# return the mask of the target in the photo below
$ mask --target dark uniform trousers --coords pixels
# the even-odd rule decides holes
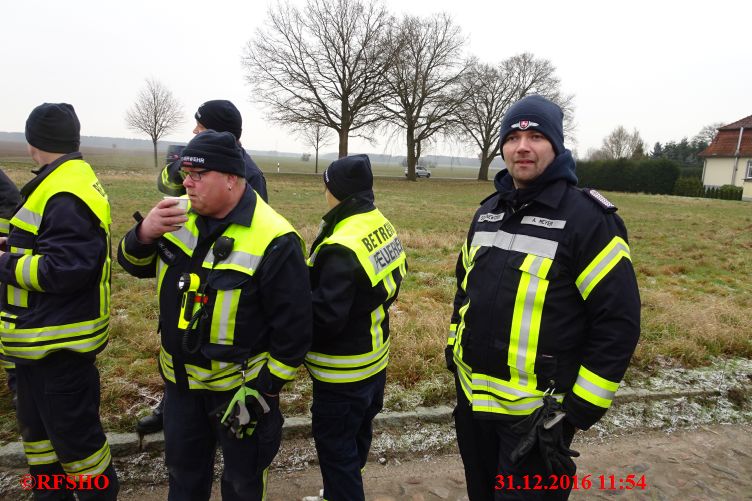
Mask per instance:
[[[30,466],[30,475],[66,475],[60,463],[72,463],[91,456],[102,448],[106,440],[99,416],[100,394],[100,380],[93,356],[80,355],[69,351],[58,351],[33,364],[16,364],[18,399],[17,418],[24,442],[50,441],[58,458],[58,462]],[[109,478],[109,486],[103,490],[80,490],[75,493],[79,500],[100,499],[116,499],[119,488],[118,479],[111,462],[102,474]],[[38,500],[74,500],[73,491],[59,490],[34,490],[34,498]]]
[[[225,408],[238,389],[223,392],[200,390],[182,390],[175,383],[165,382],[164,411],[165,460],[169,475],[169,499],[177,501],[206,500],[210,498],[216,447],[218,442],[225,458],[224,471],[221,481],[221,493],[223,501],[241,500],[246,501],[261,501],[266,493],[267,470],[280,446],[283,420],[278,401],[270,401],[271,412],[262,417],[251,436],[240,439],[228,435],[226,429],[213,414],[221,406]]]
[[[511,430],[512,421],[474,418],[472,409],[455,377],[457,389],[458,402],[454,412],[454,417],[459,449],[463,461],[469,500],[474,501],[527,500],[566,500],[572,488],[565,490],[502,489],[496,490],[497,482],[497,475],[503,475],[504,486],[508,481],[508,476],[512,476],[516,487],[525,486],[524,475],[528,476],[528,485],[532,487],[537,483],[533,475],[541,476],[540,485],[551,485],[550,480],[542,459],[535,448],[520,465],[514,465],[508,457],[518,444],[522,436]],[[574,435],[574,427],[565,422],[564,437],[566,445],[570,445]]]
[[[372,421],[382,408],[386,373],[386,369],[371,378],[361,383],[331,384],[313,380],[312,430],[320,464],[324,486],[324,499],[328,501],[364,501],[361,471],[366,464],[372,438]]]

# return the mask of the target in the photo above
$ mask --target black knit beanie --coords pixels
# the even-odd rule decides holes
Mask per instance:
[[[212,100],[204,103],[200,106],[195,114],[195,119],[207,129],[212,129],[219,132],[230,132],[235,136],[236,140],[240,139],[242,131],[242,118],[240,113],[233,103],[227,100]]]
[[[501,123],[500,140],[502,147],[502,159],[504,141],[509,134],[515,131],[536,130],[542,133],[550,142],[556,155],[565,152],[563,130],[563,113],[560,107],[551,101],[539,95],[531,95],[520,100],[510,107],[504,116]]]
[[[331,163],[327,169],[323,172],[324,183],[331,194],[337,199],[341,201],[355,193],[363,191],[372,190],[373,184],[373,178],[369,156],[362,154],[358,154],[341,158]]]
[[[181,167],[189,167],[212,170],[236,175],[240,177],[245,177],[245,168],[242,153],[233,135],[229,132],[217,132],[213,130],[207,130],[196,135],[188,144],[181,153]]]
[[[32,146],[49,153],[69,153],[78,151],[80,144],[80,123],[72,105],[65,103],[43,103],[32,110],[26,122],[25,135],[27,142]]]

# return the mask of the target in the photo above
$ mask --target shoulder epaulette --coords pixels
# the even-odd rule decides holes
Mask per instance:
[[[619,209],[613,204],[605,197],[595,189],[585,188],[581,190],[585,194],[606,212],[610,213],[615,212]]]

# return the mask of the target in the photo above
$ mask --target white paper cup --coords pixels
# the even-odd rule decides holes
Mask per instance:
[[[180,208],[184,211],[187,211],[188,202],[188,198],[171,196],[164,196],[163,199],[167,200],[171,200]]]
[[[188,198],[179,197],[171,196],[164,196],[163,199],[168,200],[172,200],[174,204],[185,212],[187,212],[188,202]],[[178,228],[182,227],[184,223],[179,223],[181,224],[174,225]]]

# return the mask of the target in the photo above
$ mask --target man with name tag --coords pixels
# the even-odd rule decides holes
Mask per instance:
[[[372,421],[382,407],[390,341],[389,332],[389,307],[397,297],[407,266],[405,252],[393,226],[374,205],[373,180],[369,157],[365,155],[353,155],[336,160],[324,171],[325,195],[330,210],[323,218],[321,230],[312,245],[309,260],[313,308],[313,344],[304,361],[313,381],[312,428],[323,479],[323,499],[330,501],[353,501],[364,500],[361,470],[365,466],[372,438]]]
[[[446,352],[447,366],[455,375],[458,402],[455,412],[456,432],[471,501],[514,499],[568,499],[576,467],[572,458],[580,454],[569,448],[576,429],[588,429],[602,417],[611,404],[637,344],[640,331],[640,299],[625,228],[615,206],[595,190],[576,188],[575,162],[570,151],[564,148],[563,114],[558,105],[540,96],[527,96],[513,105],[503,117],[500,134],[501,153],[507,168],[494,178],[496,192],[481,202],[460,253],[456,267],[457,287]],[[540,490],[524,489],[537,474],[546,486]]]

